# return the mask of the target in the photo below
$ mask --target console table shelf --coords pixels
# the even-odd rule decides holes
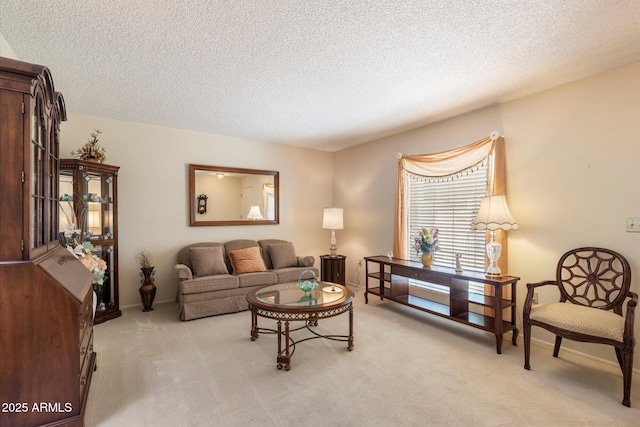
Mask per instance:
[[[469,272],[457,273],[451,268],[435,266],[427,268],[416,262],[382,256],[365,257],[366,267],[366,279],[365,302],[368,303],[369,294],[377,296],[382,300],[386,299],[473,327],[493,333],[496,338],[497,354],[501,353],[503,335],[512,330],[512,344],[516,345],[518,330],[515,323],[516,315],[516,284],[520,278],[511,276],[491,277],[478,272]],[[410,279],[447,286],[450,290],[447,304],[432,301],[409,293]],[[494,287],[494,297],[469,291],[469,282],[480,283]],[[505,287],[510,290],[510,297],[503,296]],[[502,319],[506,309],[510,320]],[[370,287],[370,280],[376,284]]]

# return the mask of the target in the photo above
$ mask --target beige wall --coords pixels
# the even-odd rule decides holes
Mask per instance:
[[[323,152],[232,138],[82,115],[70,114],[67,122],[62,123],[61,142],[61,157],[70,157],[69,153],[86,142],[91,131],[97,128],[103,132],[99,141],[106,149],[107,163],[120,166],[119,179],[120,301],[121,306],[140,304],[138,268],[134,258],[138,250],[145,249],[151,251],[156,269],[157,301],[173,300],[178,285],[173,272],[177,252],[182,246],[201,241],[226,241],[239,238],[255,239],[268,238],[280,238],[293,241],[299,255],[314,255],[319,267],[319,255],[325,252],[330,236],[329,231],[322,229],[322,208],[332,204],[332,154]],[[280,225],[208,227],[190,227],[188,215],[188,163],[270,170],[278,170],[280,174]],[[67,107],[72,110],[73,99],[66,99]]]
[[[507,197],[512,212],[522,229],[508,233],[509,274],[521,277],[518,287],[518,302],[521,309],[526,290],[526,283],[553,278],[557,259],[567,250],[582,246],[603,246],[620,252],[630,261],[634,279],[631,289],[640,294],[640,233],[625,232],[626,217],[640,217],[640,62],[632,65],[519,99],[335,153],[334,164],[335,204],[345,209],[345,229],[339,235],[340,251],[348,256],[347,280],[364,284],[364,269],[357,269],[357,260],[369,255],[386,254],[392,245],[397,152],[408,154],[432,153],[467,144],[485,137],[494,129],[505,136],[507,161]],[[601,346],[567,343],[563,345],[614,361],[613,350]],[[540,302],[553,301],[557,296],[546,290],[540,290]],[[553,337],[534,327],[534,336],[549,341]],[[640,316],[636,316],[636,331],[640,331]]]

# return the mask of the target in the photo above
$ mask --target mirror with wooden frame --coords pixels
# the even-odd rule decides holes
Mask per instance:
[[[190,226],[256,225],[279,224],[279,172],[275,171],[189,164],[189,190]]]

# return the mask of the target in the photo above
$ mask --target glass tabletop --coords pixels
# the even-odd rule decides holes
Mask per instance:
[[[318,282],[318,286],[313,291],[306,293],[301,290],[295,282],[267,286],[257,291],[255,295],[256,299],[262,303],[277,306],[297,307],[306,306],[319,306],[341,301],[352,296],[351,291],[337,284],[328,282]]]

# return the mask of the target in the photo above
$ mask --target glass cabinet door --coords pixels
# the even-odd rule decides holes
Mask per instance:
[[[113,176],[102,174],[85,173],[83,177],[83,203],[86,214],[86,223],[85,229],[89,234],[91,240],[108,240],[113,239],[114,235],[113,220],[113,205],[114,201],[113,194]]]
[[[31,231],[30,252],[34,253],[34,249],[42,248],[45,244],[45,225],[44,221],[45,215],[45,187],[46,137],[46,129],[45,114],[42,95],[40,93],[36,93],[34,101],[34,106],[31,116],[31,154],[30,205],[30,225]]]
[[[77,221],[75,216],[73,179],[74,174],[72,170],[60,170],[59,199],[59,231],[61,239],[65,239],[65,234],[70,238],[71,231],[77,229]]]

